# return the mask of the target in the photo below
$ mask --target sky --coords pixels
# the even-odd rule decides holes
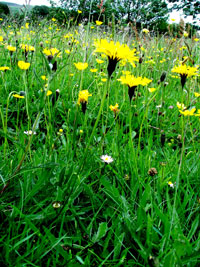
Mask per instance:
[[[32,5],[45,5],[50,6],[49,1],[47,0],[30,0],[30,3]],[[26,1],[28,2],[29,0],[0,0],[0,2],[9,2],[18,4],[22,5],[26,3]],[[56,2],[55,0],[54,2]]]
[[[45,5],[50,6],[49,2],[51,1],[47,0],[0,0],[0,2],[10,2],[23,5],[24,4],[29,1],[30,1],[31,6],[32,5]],[[189,22],[190,23],[192,22],[192,18],[191,17],[187,17],[186,20],[183,15],[183,14],[180,13],[182,12],[173,11],[170,15],[169,23],[170,22],[172,22],[171,19],[175,19],[176,21],[174,22],[179,23],[181,17],[183,18],[185,22]],[[52,0],[56,3],[58,3],[58,0]]]

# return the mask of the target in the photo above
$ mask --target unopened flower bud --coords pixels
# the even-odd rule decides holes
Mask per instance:
[[[158,173],[156,169],[155,168],[151,168],[148,170],[148,174],[153,177],[154,176]]]

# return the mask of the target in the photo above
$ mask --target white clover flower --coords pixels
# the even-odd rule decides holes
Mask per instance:
[[[102,161],[108,164],[112,162],[113,162],[113,158],[111,156],[105,155],[103,155],[100,157]]]
[[[32,132],[31,130],[27,131],[24,131],[24,134],[29,135],[36,135],[36,132]]]

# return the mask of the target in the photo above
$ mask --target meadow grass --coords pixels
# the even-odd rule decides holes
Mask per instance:
[[[1,252],[0,260],[1,266],[164,266],[200,266],[200,247],[199,218],[200,205],[199,124],[199,75],[188,77],[182,90],[179,74],[170,71],[182,61],[189,66],[200,64],[199,59],[200,54],[199,41],[184,36],[176,39],[169,35],[152,37],[149,33],[135,32],[123,30],[121,26],[111,28],[92,24],[69,27],[58,26],[56,21],[42,21],[36,26],[24,24],[21,28],[14,24],[1,22],[0,67],[7,66],[9,70],[0,72],[0,146],[1,215],[0,240]],[[134,65],[120,61],[112,75],[108,77],[107,70],[108,60],[104,53],[95,53],[94,41],[101,38],[117,41],[128,45],[131,50],[135,48],[139,61]],[[128,94],[128,86],[119,81],[124,71],[130,71],[132,75],[145,77],[153,81],[147,86],[137,86],[135,95],[130,102]],[[86,90],[93,95],[88,97],[85,114],[82,111],[82,105],[77,104],[80,90]],[[52,71],[43,49],[53,47],[60,51],[50,58],[52,65],[57,61],[57,69]],[[180,112],[185,110],[177,107],[177,102],[183,103],[189,111],[194,107],[196,116],[186,116]],[[21,44],[32,45],[36,51],[26,53],[21,49]],[[88,62],[88,67],[84,70],[78,70],[73,63]],[[30,66],[27,70],[19,69],[18,61],[30,62]],[[109,155],[114,160],[109,165],[101,160],[101,155]],[[117,103],[119,111],[115,113],[108,107]],[[8,44],[16,47],[16,51],[10,52],[7,48]],[[102,59],[102,64],[97,63],[96,59]],[[98,69],[91,73],[90,69]]]

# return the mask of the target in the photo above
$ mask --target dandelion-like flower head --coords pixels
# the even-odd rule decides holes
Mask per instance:
[[[125,84],[129,86],[130,87],[138,87],[136,86],[140,85],[144,86],[147,85],[151,82],[153,81],[145,77],[144,78],[140,77],[135,77],[134,75],[128,74],[125,76],[121,76],[120,79],[117,79],[123,84]]]
[[[87,103],[88,101],[88,97],[93,95],[89,93],[88,90],[83,90],[79,92],[78,101],[78,105],[80,105],[82,103]]]
[[[195,76],[198,75],[197,70],[198,72],[198,67],[192,67],[185,65],[187,64],[184,64],[177,66],[172,69],[171,71],[176,73],[180,74],[181,78],[181,82],[182,88],[183,88],[186,82],[187,77]]]
[[[116,67],[117,62],[118,62],[121,60],[127,60],[128,62],[132,62],[140,60],[135,56],[136,49],[131,50],[126,44],[120,44],[120,42],[119,42],[114,43],[114,41],[110,41],[110,42],[105,39],[95,40],[94,44],[96,48],[95,52],[102,53],[108,56],[109,61],[107,71],[108,69],[108,73],[110,77],[111,76]]]
[[[177,73],[181,75],[184,75],[188,77],[195,76],[198,74],[198,72],[197,74],[198,68],[196,67],[192,67],[188,66],[185,64],[177,66],[172,69],[172,72]]]

